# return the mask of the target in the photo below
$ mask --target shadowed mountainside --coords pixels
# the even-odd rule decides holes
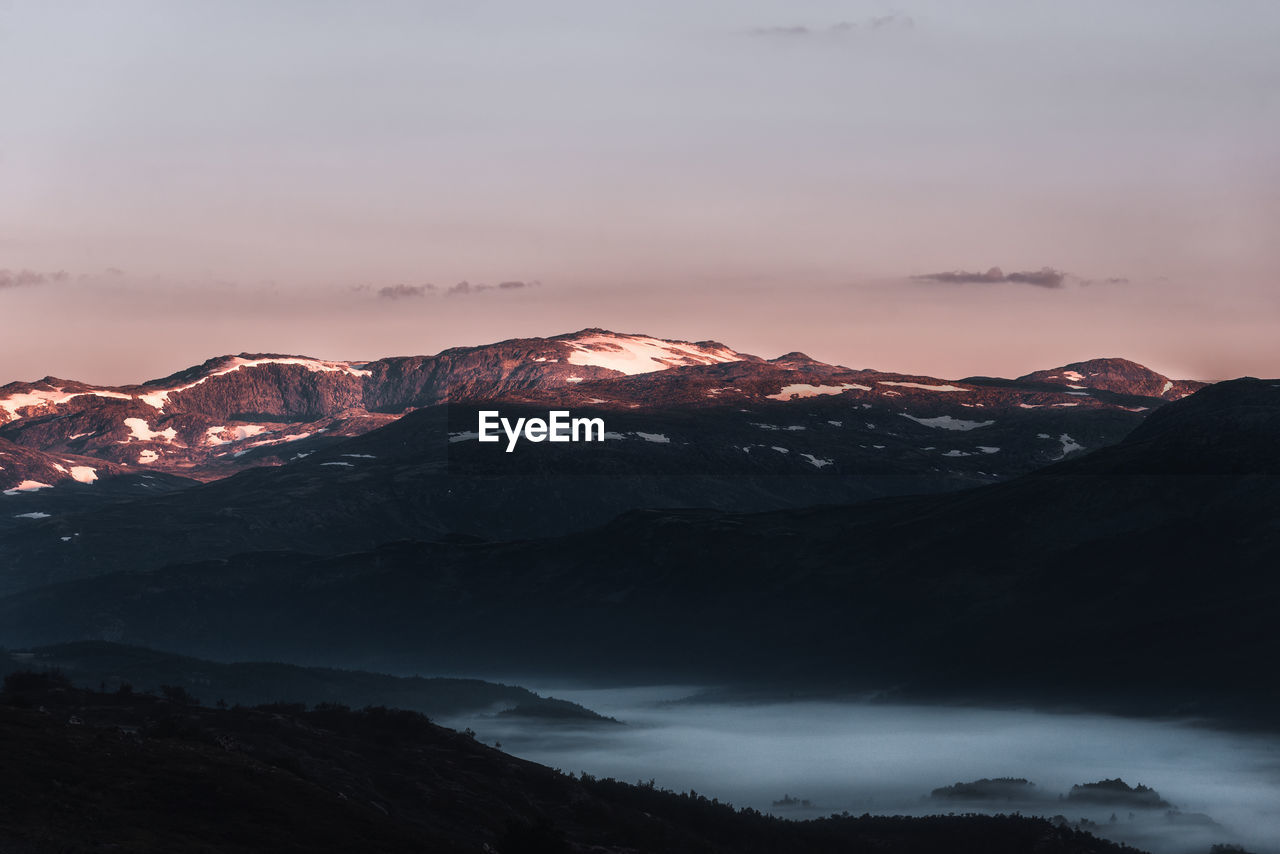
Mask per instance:
[[[35,590],[0,601],[1,640],[11,646],[80,638],[108,638],[219,658],[263,657],[375,669],[579,674],[620,679],[675,676],[813,681],[915,696],[1034,700],[1154,713],[1215,715],[1275,727],[1280,696],[1257,666],[1280,652],[1272,626],[1280,585],[1271,568],[1280,564],[1280,458],[1273,439],[1280,427],[1280,382],[1241,379],[1214,386],[1162,410],[1120,444],[1006,483],[958,493],[752,515],[706,511],[639,511],[594,530],[563,537],[496,544],[404,542],[330,558],[263,552],[143,574],[118,574]]]

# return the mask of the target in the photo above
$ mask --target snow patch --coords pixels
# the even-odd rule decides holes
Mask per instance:
[[[230,428],[222,425],[206,428],[206,442],[211,445],[219,445],[239,441],[259,435],[268,431],[264,425],[241,425]],[[301,434],[305,436],[310,434]]]
[[[138,463],[143,464],[149,464],[154,462],[159,459],[159,454],[155,450],[149,449],[143,449],[139,454]]]
[[[904,417],[927,427],[957,431],[967,431],[993,425],[995,420],[981,421],[970,421],[959,419],[946,415],[930,418],[921,418],[904,413],[899,413]]]
[[[71,477],[78,482],[89,484],[95,482],[97,479],[96,469],[88,466],[72,466],[70,470]]]
[[[642,439],[651,442],[669,444],[671,440],[666,436],[661,434],[636,431],[635,435]]]
[[[32,512],[20,514],[16,514],[13,518],[41,519],[50,518],[51,514],[40,512]]]
[[[1069,454],[1076,451],[1085,450],[1084,446],[1080,444],[1067,434],[1065,433],[1060,435],[1059,440],[1062,446],[1062,452],[1058,459],[1063,459]]]
[[[952,385],[932,385],[910,382],[884,381],[878,381],[878,384],[883,385],[903,387],[942,392],[965,392],[970,390],[964,388]]]
[[[131,395],[115,392],[91,390],[90,391],[65,392],[61,387],[53,390],[34,390],[13,395],[0,401],[0,409],[7,411],[13,420],[19,417],[18,410],[33,407],[45,407],[62,405],[76,397],[89,395],[108,398],[131,399]]]
[[[347,462],[336,461],[338,462],[324,462],[319,465],[326,466],[334,466],[353,467],[354,464]]]
[[[712,347],[683,342],[670,341],[644,336],[603,333],[564,342],[573,349],[565,361],[569,364],[600,367],[631,375],[663,370],[674,367],[741,361],[742,355],[723,347]]]
[[[144,418],[125,418],[123,424],[130,429],[132,439],[143,441],[156,440],[171,442],[177,437],[177,431],[173,428],[169,428],[159,431],[153,431]]]
[[[34,480],[23,480],[15,487],[4,491],[4,495],[16,495],[23,492],[31,492],[41,489],[52,488],[52,485]]]
[[[786,401],[796,398],[806,398],[818,396],[839,394],[846,390],[853,389],[870,391],[872,387],[851,383],[845,383],[840,385],[827,385],[795,384],[784,386],[780,392],[764,397],[781,401]]]
[[[307,438],[313,434],[309,433],[291,434],[280,437],[271,438],[251,443],[247,447],[251,448],[292,442]]]
[[[1072,370],[1062,371],[1062,375],[1068,379],[1078,382],[1084,379],[1084,375]]]
[[[820,468],[833,464],[835,460],[827,459],[822,459],[810,454],[803,453],[799,455],[804,458],[816,468]]]

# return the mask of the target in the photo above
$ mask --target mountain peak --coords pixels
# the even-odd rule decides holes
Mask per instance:
[[[793,364],[802,364],[806,365],[815,364],[823,364],[799,351],[792,351],[776,358],[768,360],[770,364],[782,366],[787,366]]]
[[[1192,380],[1174,380],[1133,361],[1118,357],[1107,357],[1086,360],[1028,374],[1017,378],[1021,382],[1049,383],[1080,389],[1095,389],[1117,393],[1173,400],[1183,397],[1206,385]]]

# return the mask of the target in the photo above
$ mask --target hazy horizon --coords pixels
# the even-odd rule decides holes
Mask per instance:
[[[1277,225],[1280,221],[1280,64],[1273,55],[1280,8],[1267,2],[1081,4],[1060,8],[1005,2],[705,2],[628,7],[562,0],[533,8],[521,3],[184,4],[126,0],[107,4],[11,2],[0,7],[0,71],[7,128],[0,149],[0,383],[52,375],[103,383],[139,382],[224,353],[268,350],[357,360],[601,326],[674,338],[713,339],[768,358],[798,348],[823,361],[941,376],[1013,375],[1091,357],[1124,356],[1181,379],[1280,374]]]

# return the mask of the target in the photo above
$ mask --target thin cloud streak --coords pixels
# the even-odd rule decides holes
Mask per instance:
[[[491,290],[506,291],[520,290],[542,286],[538,280],[504,280],[495,285],[483,283],[473,284],[464,280],[442,291],[436,285],[429,283],[418,285],[398,284],[379,288],[376,292],[379,298],[386,299],[421,298],[438,294],[449,296],[467,295]],[[373,290],[369,285],[356,286],[353,290],[364,292]]]
[[[842,21],[823,27],[812,27],[805,25],[782,25],[758,27],[749,31],[752,36],[766,37],[797,38],[828,35],[833,36],[844,36],[860,31],[872,31],[890,29],[913,29],[916,25],[914,18],[908,15],[895,13],[886,15],[874,16],[858,21]]]
[[[71,278],[67,272],[61,270],[48,273],[35,271],[27,269],[18,270],[0,269],[0,289],[14,288],[64,282]]]
[[[911,279],[954,284],[978,284],[1011,283],[1025,284],[1043,288],[1054,289],[1062,288],[1069,274],[1050,267],[1044,267],[1037,271],[1024,271],[1005,274],[1000,267],[992,267],[984,273],[972,272],[962,270],[916,275]]]

